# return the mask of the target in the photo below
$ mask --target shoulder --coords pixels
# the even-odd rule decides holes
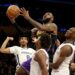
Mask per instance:
[[[70,56],[72,54],[73,50],[72,46],[67,44],[66,44],[62,47],[61,48],[61,54],[66,56]]]
[[[66,44],[61,44],[62,48],[62,49],[71,50],[69,49],[74,49],[74,46],[73,45],[69,43],[64,43]]]
[[[63,50],[67,49],[65,50],[70,50],[72,47],[69,45],[65,45],[60,49],[65,49]]]
[[[11,46],[13,47],[8,47],[11,48],[18,48],[18,46]]]
[[[28,48],[28,49],[30,52],[34,52],[36,51],[32,48]]]
[[[18,46],[11,46],[13,47],[9,47],[10,51],[10,53],[14,53],[15,55],[19,52],[17,51],[20,51]]]
[[[28,50],[31,50],[36,51],[32,48],[28,48]]]
[[[10,48],[10,50],[16,51],[20,51],[22,48],[18,46],[13,46],[8,48]]]
[[[17,49],[22,49],[22,47],[18,46],[13,46]]]
[[[40,56],[38,55],[44,55],[45,57],[45,51],[42,49],[38,49],[40,50],[36,51],[36,55]]]
[[[39,61],[43,60],[42,61],[47,58],[47,56],[43,50],[39,50],[37,51],[36,51],[35,55],[37,59],[42,59]]]
[[[57,28],[58,28],[56,24],[54,23],[52,23],[52,26],[56,27]]]
[[[46,25],[49,29],[54,31],[58,29],[57,25],[54,23],[49,23]]]

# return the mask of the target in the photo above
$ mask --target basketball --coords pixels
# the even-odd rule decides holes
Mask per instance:
[[[11,5],[7,8],[6,15],[10,18],[15,18],[19,16],[20,12],[20,8],[16,5]]]

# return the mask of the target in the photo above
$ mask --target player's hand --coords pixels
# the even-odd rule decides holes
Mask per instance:
[[[36,37],[32,37],[32,42],[35,43],[37,42],[37,38]]]
[[[15,22],[15,18],[11,18],[9,17],[10,20],[13,25]]]
[[[26,19],[28,20],[30,18],[29,14],[29,10],[28,12],[24,7],[22,8],[21,9],[21,14],[19,15],[21,15]]]
[[[7,16],[12,23],[15,23],[15,19],[21,14],[19,13],[18,12],[16,16],[15,14],[12,18],[12,16],[8,16],[7,14]]]
[[[15,39],[12,37],[7,37],[6,39],[10,41],[13,41]]]
[[[30,30],[32,31],[30,32],[35,33],[38,29],[37,28],[34,28]]]

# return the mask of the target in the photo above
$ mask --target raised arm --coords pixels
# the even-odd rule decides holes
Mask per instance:
[[[7,45],[9,41],[13,41],[13,37],[7,37],[3,43],[0,49],[0,52],[3,53],[8,53],[9,55],[10,51],[10,48],[6,48]]]
[[[22,28],[17,24],[14,18],[9,18],[9,19],[15,28],[16,28],[17,32],[22,33],[24,32]]]
[[[21,15],[29,22],[34,26],[39,29],[42,30],[43,30],[42,25],[42,24],[36,21],[29,16],[29,10],[28,12],[25,8],[21,8]]]
[[[11,54],[10,53],[10,48],[6,48],[2,49],[0,47],[0,52],[3,53]]]
[[[13,37],[7,37],[3,43],[1,47],[1,49],[7,48],[6,47],[9,41],[13,41]]]
[[[48,25],[44,25],[31,18],[29,14],[29,10],[28,12],[25,8],[21,8],[21,15],[29,22],[34,26],[39,29],[39,30],[52,32],[56,35],[57,33],[57,25],[54,23],[48,23]]]

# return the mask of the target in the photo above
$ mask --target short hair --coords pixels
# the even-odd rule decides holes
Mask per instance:
[[[49,48],[51,43],[51,38],[49,34],[47,33],[42,33],[39,40],[40,40],[41,47],[44,48]]]
[[[29,39],[31,35],[31,32],[29,30],[25,30],[25,31],[20,33],[19,36],[19,40],[21,37],[25,37]]]

